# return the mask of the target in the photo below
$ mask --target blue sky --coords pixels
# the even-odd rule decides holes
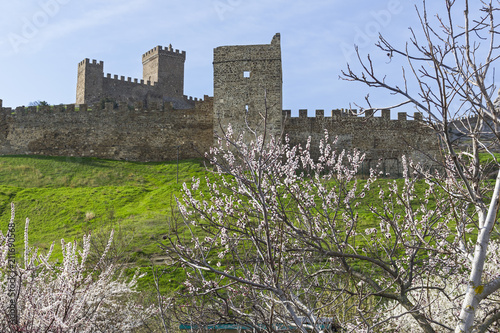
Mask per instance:
[[[213,94],[213,48],[224,45],[261,44],[269,43],[276,32],[281,32],[283,71],[283,108],[295,111],[299,109],[323,109],[346,108],[353,103],[362,103],[368,90],[360,84],[339,80],[340,71],[346,68],[346,62],[356,63],[352,45],[358,44],[362,54],[377,53],[374,44],[378,32],[402,46],[409,37],[408,26],[417,24],[413,0],[350,0],[182,0],[24,0],[20,1],[2,1],[0,5],[0,98],[5,106],[16,107],[37,100],[45,100],[52,104],[75,103],[77,64],[85,58],[103,60],[105,73],[142,78],[141,55],[156,45],[172,44],[174,48],[186,51],[185,76],[185,94],[196,97]],[[380,70],[397,75],[398,67],[388,64],[382,53],[374,58],[380,65]],[[380,106],[391,104],[383,91],[371,91],[370,95]]]

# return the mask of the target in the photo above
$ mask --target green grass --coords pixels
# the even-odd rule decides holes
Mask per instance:
[[[205,169],[197,159],[179,162],[179,183],[177,183],[177,162],[155,163],[142,163],[81,158],[47,157],[5,156],[0,158],[0,230],[6,231],[10,215],[10,201],[16,204],[16,246],[19,253],[22,249],[25,218],[30,218],[29,236],[31,244],[47,250],[52,242],[56,242],[55,258],[60,258],[59,240],[63,238],[67,241],[78,240],[88,231],[119,224],[126,234],[132,235],[129,247],[134,260],[145,260],[149,257],[158,254],[157,242],[168,230],[167,219],[170,215],[174,196],[178,194],[183,182],[204,175]]]
[[[496,162],[496,163],[500,162],[500,154],[498,153],[493,153],[493,157],[492,154],[484,153],[480,153],[479,158],[480,164],[482,165],[486,165],[484,164],[489,163]]]

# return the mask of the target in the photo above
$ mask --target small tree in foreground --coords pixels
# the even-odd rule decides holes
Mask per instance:
[[[0,232],[0,332],[129,332],[140,325],[155,312],[153,308],[146,309],[134,303],[132,299],[137,281],[140,276],[136,273],[132,278],[126,279],[120,274],[117,278],[115,266],[111,264],[101,270],[97,268],[105,259],[113,239],[113,233],[110,234],[109,241],[100,259],[95,266],[89,269],[87,263],[90,251],[90,235],[84,236],[81,249],[75,241],[67,243],[61,240],[63,258],[61,263],[50,261],[50,257],[53,250],[54,243],[46,254],[39,253],[38,249],[30,247],[28,241],[28,233],[29,219],[26,220],[24,239],[24,256],[22,264],[17,263],[13,257],[8,255],[13,252],[14,205],[12,205],[12,215],[9,226],[9,232],[5,235]]]

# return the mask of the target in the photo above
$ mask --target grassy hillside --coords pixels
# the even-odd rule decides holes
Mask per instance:
[[[170,214],[173,197],[179,193],[182,182],[190,180],[194,176],[201,176],[206,172],[200,161],[180,161],[179,166],[179,183],[176,182],[177,172],[177,162],[155,163],[143,163],[103,160],[87,158],[6,156],[0,158],[0,227],[5,233],[10,216],[10,201],[16,204],[16,247],[21,251],[23,242],[23,234],[26,216],[30,218],[30,243],[42,249],[48,249],[53,241],[57,242],[54,257],[60,257],[59,239],[63,238],[67,241],[81,238],[83,234],[92,230],[101,230],[119,226],[126,237],[126,245],[132,256],[132,260],[144,264],[148,262],[147,258],[159,254],[157,242],[168,230],[166,221]]]

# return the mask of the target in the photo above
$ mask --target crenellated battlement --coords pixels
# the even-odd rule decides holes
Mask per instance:
[[[213,115],[213,98],[206,96],[203,101],[199,99],[191,109],[174,109],[172,103],[147,103],[147,106],[140,102],[132,104],[124,102],[116,103],[76,104],[48,106],[22,106],[15,108],[0,107],[0,127],[4,129],[0,135],[0,154],[5,155],[31,155],[93,157],[121,160],[144,161],[167,161],[178,157],[183,159],[199,157],[199,152],[207,151],[213,141]]]
[[[146,82],[142,79],[128,77],[116,75],[117,74],[113,75],[111,73],[107,73],[105,77],[104,76],[105,79],[118,81],[118,83],[125,83],[141,85],[148,86],[154,86],[155,82],[148,81]]]
[[[55,105],[33,106],[20,106],[15,108],[7,107],[2,107],[2,101],[0,98],[0,112],[5,115],[14,116],[33,115],[37,114],[41,116],[46,115],[51,115],[63,113],[96,112],[105,112],[109,111],[126,113],[129,112],[137,113],[164,112],[175,112],[176,116],[185,112],[185,114],[202,111],[203,113],[212,112],[213,109],[202,106],[205,104],[211,106],[213,98],[205,94],[203,98],[194,98],[190,96],[185,96],[187,101],[193,102],[194,106],[190,109],[184,109],[178,110],[174,109],[171,102],[166,102],[162,103],[152,102],[146,108],[142,102],[129,103],[125,102],[118,102],[116,107],[112,102],[106,102],[103,106],[100,102],[91,105],[85,104],[65,104]]]
[[[78,65],[78,67],[86,66],[94,66],[103,68],[104,64],[104,62],[102,61],[98,61],[94,59],[92,59],[92,62],[89,58],[85,58],[85,59],[81,61]]]
[[[89,114],[90,118],[95,112],[104,117],[106,112],[110,112],[123,115],[132,114],[144,115],[159,112],[182,118],[188,115],[196,115],[211,116],[212,110],[213,97],[205,95],[203,99],[193,98],[189,99],[196,102],[194,108],[180,110],[174,109],[171,102],[159,103],[150,103],[146,108],[142,102],[129,103],[120,102],[115,105],[111,102],[107,102],[103,104],[97,103],[91,105],[85,104],[66,104],[54,105],[36,106],[2,107],[2,100],[0,100],[0,113],[4,116],[15,117],[34,116],[41,123],[52,122],[55,115],[74,114]]]
[[[397,119],[391,119],[391,110],[387,109],[381,109],[381,115],[377,115],[373,110],[367,110],[358,114],[358,109],[334,109],[329,112],[329,114],[325,114],[325,110],[316,108],[314,116],[308,116],[308,109],[299,109],[299,115],[294,117],[291,114],[291,110],[283,110],[282,113],[283,119],[288,119],[292,121],[297,120],[308,119],[312,120],[316,119],[320,120],[341,121],[380,121],[403,122],[410,121],[408,122],[422,121],[422,113],[416,111],[411,117],[405,112],[398,112]]]
[[[186,55],[186,51],[180,51],[177,49],[173,49],[171,43],[168,47],[158,46],[157,46],[143,54],[142,57],[143,61],[147,58],[151,57],[155,55],[165,55],[172,56],[181,57],[185,59]]]
[[[190,96],[184,95],[184,99],[189,102],[194,102],[203,101],[201,100],[203,99]],[[208,95],[204,95],[204,99],[203,100],[207,99],[208,97]]]
[[[458,118],[454,120],[454,122],[456,121],[473,120],[477,120],[477,115],[469,115],[467,116],[463,116]]]
[[[425,155],[421,154],[415,147],[433,156],[438,152],[438,141],[434,132],[422,122],[423,118],[419,111],[410,116],[405,112],[399,112],[396,119],[391,119],[391,110],[387,109],[377,110],[365,110],[361,112],[354,109],[336,109],[329,111],[318,109],[314,111],[314,116],[308,116],[308,109],[300,109],[297,116],[291,117],[291,110],[282,110],[283,131],[289,139],[290,145],[302,145],[311,140],[311,142],[320,142],[326,131],[335,141],[336,149],[359,150],[365,154],[364,172],[368,172],[370,168],[375,167],[382,161],[384,170],[394,176],[401,175],[401,155],[410,156],[414,161],[428,162]],[[319,153],[317,146],[313,146],[311,151],[314,157]]]

